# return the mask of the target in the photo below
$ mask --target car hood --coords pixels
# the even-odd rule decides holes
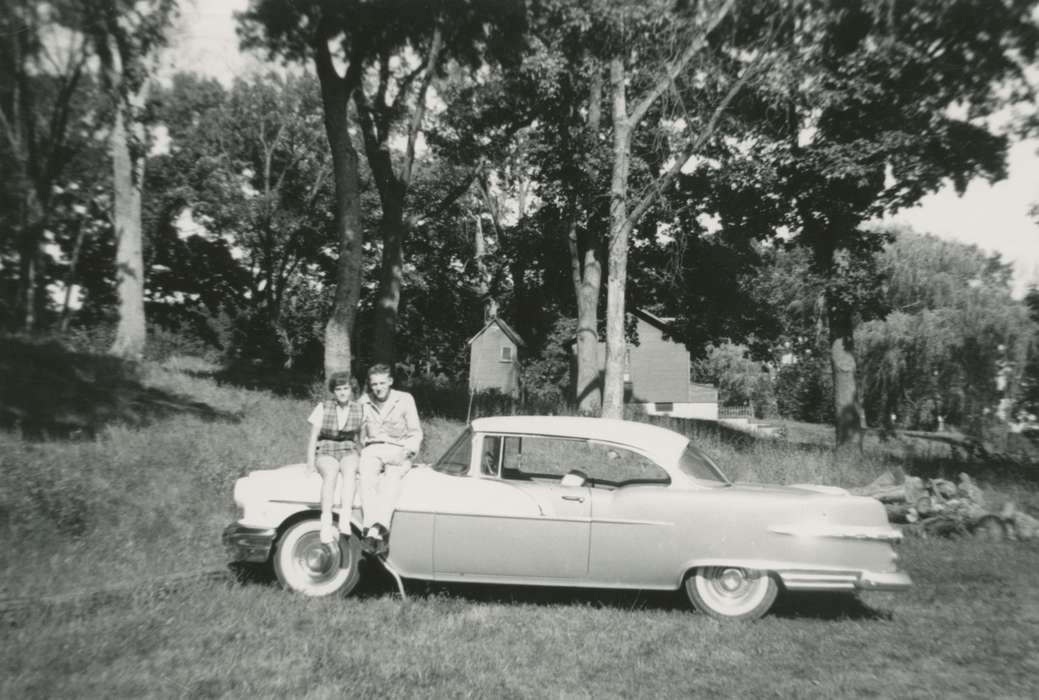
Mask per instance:
[[[235,489],[236,499],[249,497],[284,501],[311,502],[317,501],[320,493],[321,477],[315,472],[307,475],[305,463],[296,463],[275,468],[267,469],[253,470],[236,482]]]

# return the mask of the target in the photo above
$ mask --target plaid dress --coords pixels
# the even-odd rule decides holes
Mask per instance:
[[[347,406],[347,417],[342,429],[338,425],[338,419],[335,400],[323,401],[323,419],[319,435],[316,453],[320,455],[327,455],[339,459],[349,453],[357,451],[357,434],[362,424],[363,416],[361,405],[355,401],[351,401]]]

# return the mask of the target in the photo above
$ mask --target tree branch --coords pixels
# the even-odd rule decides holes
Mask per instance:
[[[434,30],[421,84],[416,98],[416,102],[408,132],[407,143],[401,177],[401,182],[406,185],[411,181],[415,151],[415,146],[425,112],[425,99],[436,69],[443,43],[442,32],[439,23]]]
[[[688,64],[706,45],[708,36],[729,13],[736,0],[725,0],[724,4],[711,16],[703,30],[694,38],[679,57],[667,65],[663,76],[652,86],[647,94],[636,103],[629,116],[629,122],[633,128],[637,126],[646,113]]]
[[[690,136],[680,155],[665,174],[649,185],[628,215],[627,221],[632,226],[639,221],[648,209],[666,190],[681,171],[688,159],[702,148],[705,143],[714,135],[721,117],[752,75],[757,73],[770,62],[764,60],[762,52],[754,64],[748,67],[734,84],[730,88],[716,107],[706,125],[694,136]]]
[[[389,52],[384,49],[380,52],[378,70],[379,81],[372,107],[374,115],[377,136],[380,142],[387,139],[393,114],[386,102],[386,96],[388,89],[390,77],[389,63],[390,59]]]
[[[395,178],[387,145],[384,138],[381,139],[373,120],[372,111],[362,88],[354,91],[354,101],[357,108],[358,120],[364,141],[367,158],[382,199],[385,203],[390,193],[390,188]]]

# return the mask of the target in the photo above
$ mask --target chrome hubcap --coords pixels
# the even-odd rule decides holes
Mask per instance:
[[[318,533],[310,533],[300,539],[295,548],[294,558],[302,574],[313,583],[318,583],[329,580],[336,575],[341,567],[341,554],[339,546],[320,543]]]
[[[760,573],[736,567],[708,567],[698,571],[691,582],[705,605],[717,612],[729,615],[738,615],[751,610],[762,601],[767,594],[769,583],[768,578]]]
[[[323,571],[327,569],[331,555],[327,547],[323,546],[319,548],[313,548],[307,551],[305,555],[306,562],[306,566],[313,571]]]
[[[730,568],[723,571],[719,581],[720,585],[725,592],[729,593],[734,593],[743,585],[746,579],[744,572],[740,569]]]

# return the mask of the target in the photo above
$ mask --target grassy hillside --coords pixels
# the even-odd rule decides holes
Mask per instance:
[[[248,471],[303,461],[310,401],[222,385],[176,361],[169,366],[126,366],[104,357],[64,353],[49,345],[34,351],[24,345],[11,352],[9,343],[0,354],[0,402],[8,419],[8,429],[0,429],[0,541],[0,597],[57,593],[173,572],[222,566],[224,559],[219,533],[233,518],[232,483]],[[427,423],[429,435],[420,458],[436,455],[461,427],[433,419]],[[33,361],[17,363],[11,359],[34,357]]]

